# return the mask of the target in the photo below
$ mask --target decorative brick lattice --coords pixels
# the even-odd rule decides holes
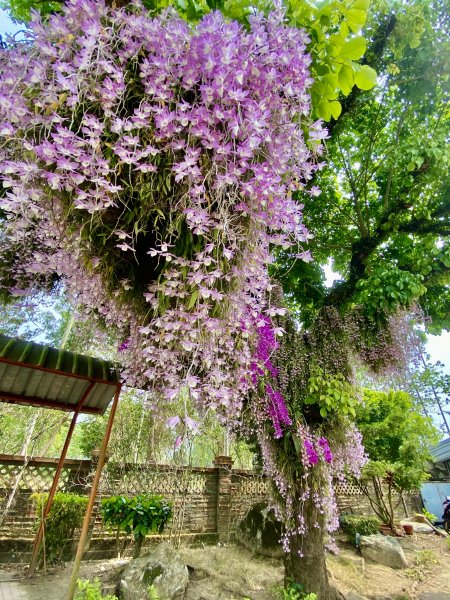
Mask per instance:
[[[161,495],[173,502],[174,517],[166,532],[175,542],[185,535],[200,535],[213,536],[227,542],[246,512],[257,503],[270,503],[271,481],[260,474],[249,471],[233,470],[231,458],[217,457],[214,468],[206,469],[158,465],[149,463],[141,465],[116,465],[108,462],[103,471],[99,497],[121,494],[129,496],[144,493]],[[24,458],[0,456],[0,515],[10,498],[17,480],[18,482],[7,517],[0,528],[0,535],[12,541],[25,538],[31,540],[34,534],[33,525],[35,519],[34,506],[30,500],[30,493],[49,491],[57,465],[57,459],[32,459],[24,469]],[[85,494],[89,493],[96,463],[84,460],[67,460],[64,466],[58,489]],[[370,504],[358,485],[350,481],[336,482],[337,499],[340,510],[344,513],[357,514],[372,514]],[[94,538],[106,540],[112,537],[103,527],[98,509],[96,509],[95,530]],[[404,496],[409,512],[418,511],[416,496]],[[397,502],[398,516],[404,516],[402,503]],[[111,545],[111,557],[116,552]],[[9,550],[3,555],[7,560]]]
[[[107,465],[102,478],[101,494],[121,494],[132,495],[146,493],[161,495],[170,498],[182,494],[204,494],[207,482],[207,474],[194,472],[187,469],[158,471],[148,467],[133,467],[125,469],[118,469],[114,466]]]
[[[336,481],[334,485],[335,485],[336,496],[353,496],[362,495],[363,493],[358,485],[350,481]]]
[[[270,496],[270,482],[265,478],[256,476],[250,478],[248,477],[236,478],[236,482],[238,485],[238,491],[239,495],[244,496]]]
[[[43,492],[48,491],[52,483],[55,472],[55,465],[28,465],[24,467],[20,465],[8,465],[2,464],[0,467],[0,488],[5,489],[12,489],[18,481],[17,490],[30,490],[34,492]],[[64,489],[70,477],[70,471],[63,469],[59,482],[58,489]]]

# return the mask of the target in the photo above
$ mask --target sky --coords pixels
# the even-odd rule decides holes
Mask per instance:
[[[0,8],[0,35],[4,36],[6,34],[12,34],[23,29],[24,28],[23,24],[17,24],[12,22],[7,13],[7,12]]]
[[[445,372],[450,373],[450,332],[445,332],[439,336],[428,336],[427,351],[430,354],[432,362],[441,361],[445,366]]]
[[[443,363],[445,367],[444,370],[450,374],[450,332],[446,332],[439,336],[428,336],[427,351],[430,355],[432,363],[439,361]],[[7,33],[14,33],[23,29],[23,25],[17,25],[11,21],[6,11],[0,9],[0,35],[4,36]],[[327,284],[331,285],[336,276],[332,271],[331,268],[327,268]]]

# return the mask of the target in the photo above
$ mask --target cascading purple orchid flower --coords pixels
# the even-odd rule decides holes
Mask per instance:
[[[153,388],[171,399],[184,387],[196,402],[218,409],[232,419],[238,419],[244,393],[252,387],[255,370],[252,350],[255,320],[273,315],[266,304],[270,288],[267,265],[270,261],[269,246],[296,247],[307,242],[308,233],[302,223],[302,205],[292,198],[292,191],[304,190],[316,169],[326,133],[320,123],[308,122],[310,75],[306,33],[286,25],[281,12],[250,17],[249,31],[213,12],[192,29],[171,9],[152,19],[138,0],[120,11],[107,8],[103,1],[69,0],[61,13],[44,22],[34,17],[28,42],[0,51],[0,172],[6,192],[0,203],[4,215],[2,253],[11,264],[9,288],[32,290],[59,276],[75,301],[118,332],[125,380],[131,385]],[[112,216],[138,213],[137,222],[124,218],[107,232],[118,253],[130,261],[137,260],[136,230],[163,219],[172,224],[145,251],[162,267],[160,276],[143,292],[144,308],[127,300],[133,285],[126,277],[106,286],[102,261],[83,232],[94,218],[103,225],[114,223]],[[137,207],[133,204],[143,189],[151,189],[170,176],[175,191],[166,194],[160,207],[158,194]],[[201,247],[183,256],[175,249],[180,218]],[[288,423],[276,399],[271,410],[281,425]],[[310,260],[306,246],[299,250],[302,259]]]

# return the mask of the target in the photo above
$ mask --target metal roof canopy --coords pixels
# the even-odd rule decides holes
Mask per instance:
[[[0,335],[0,401],[12,403],[50,408],[66,411],[76,411],[89,414],[104,414],[117,389],[121,387],[118,371],[109,362],[95,358],[11,337]]]
[[[122,386],[117,370],[106,361],[15,338],[8,337],[0,334],[0,402],[35,406],[74,412],[67,434],[42,517],[34,542],[28,575],[32,575],[38,562],[39,552],[44,535],[44,525],[51,508],[77,419],[80,413],[104,414],[110,402],[114,398],[100,450],[99,456],[81,532],[68,592],[67,600],[73,600],[81,561],[83,556],[95,500],[109,440]]]
[[[431,454],[432,454],[434,462],[442,462],[450,460],[450,437],[439,442],[439,444],[430,449]]]

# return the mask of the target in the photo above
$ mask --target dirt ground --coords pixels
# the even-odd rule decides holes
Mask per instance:
[[[333,583],[351,600],[354,593],[376,600],[450,600],[450,550],[443,539],[433,535],[423,534],[400,540],[410,567],[404,570],[396,570],[367,561],[363,561],[356,549],[344,542],[340,544],[341,550],[339,556],[329,556],[328,561],[329,574]],[[185,600],[277,600],[281,599],[281,588],[283,577],[283,568],[280,560],[259,557],[238,546],[207,546],[199,548],[182,547],[179,551],[189,569],[190,579]],[[0,565],[0,581],[13,581],[14,588],[21,591],[16,596],[28,600],[64,600],[72,565],[52,571],[45,577],[40,576],[24,581],[24,569],[17,569],[17,565]],[[98,577],[106,584],[110,582],[110,592],[126,561],[110,560],[82,563],[80,578],[91,579]]]
[[[353,592],[373,599],[382,600],[388,599],[403,600],[420,598],[432,600],[450,600],[450,551],[444,539],[432,534],[416,534],[411,537],[400,538],[399,541],[402,546],[409,565],[408,569],[394,569],[368,561],[363,561],[361,556],[348,544],[341,545],[339,555],[329,557],[327,562],[332,578],[340,590],[344,592]]]

